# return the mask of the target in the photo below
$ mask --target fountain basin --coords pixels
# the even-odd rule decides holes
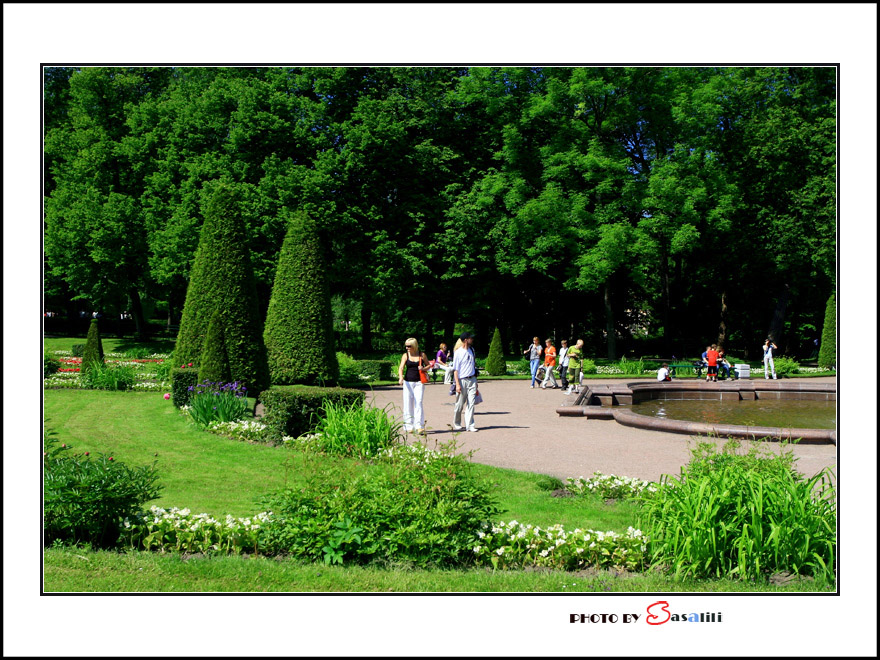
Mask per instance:
[[[635,382],[624,385],[591,385],[585,388],[573,405],[557,409],[558,414],[568,416],[582,416],[592,419],[613,419],[624,426],[692,435],[706,435],[752,439],[789,440],[799,439],[800,443],[837,443],[836,429],[793,428],[782,426],[748,426],[715,422],[700,422],[662,418],[640,414],[625,406],[643,401],[654,399],[745,401],[761,399],[836,401],[836,383],[796,382],[776,380],[743,380],[715,382]]]

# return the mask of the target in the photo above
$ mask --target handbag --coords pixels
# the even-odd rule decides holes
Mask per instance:
[[[477,390],[474,401],[475,406],[476,405],[482,402],[483,398],[479,390]]]

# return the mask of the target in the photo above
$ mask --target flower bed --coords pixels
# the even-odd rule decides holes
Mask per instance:
[[[640,530],[629,527],[625,534],[578,529],[568,532],[559,524],[545,529],[535,526],[522,524],[514,520],[507,523],[501,522],[487,526],[478,534],[481,542],[472,549],[478,564],[489,565],[499,569],[506,568],[520,569],[529,566],[536,566],[567,570],[576,570],[588,567],[610,567],[629,570],[642,570],[646,565],[647,539]]]

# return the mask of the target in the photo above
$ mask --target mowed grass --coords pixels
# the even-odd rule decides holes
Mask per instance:
[[[75,452],[106,453],[129,465],[142,465],[156,462],[163,491],[160,499],[150,503],[166,508],[175,506],[213,515],[249,516],[259,512],[258,500],[269,493],[299,482],[308,475],[334,471],[343,466],[345,473],[352,474],[369,468],[355,460],[309,455],[279,447],[245,443],[202,431],[176,410],[159,392],[110,392],[83,390],[47,390],[44,394],[44,417],[46,425],[62,443],[73,445]],[[636,509],[631,503],[606,503],[594,499],[554,497],[540,486],[547,476],[474,464],[473,469],[485,481],[505,511],[500,518],[506,521],[514,520],[544,527],[559,523],[565,526],[620,531],[635,523]]]
[[[68,547],[45,549],[44,554],[44,591],[49,592],[152,592],[321,593],[325,592],[418,593],[494,592],[501,593],[579,593],[762,592],[815,592],[820,590],[812,580],[802,579],[780,584],[741,582],[729,580],[675,580],[663,574],[654,572],[640,574],[591,569],[575,572],[552,570],[523,570],[495,571],[485,568],[465,570],[416,570],[400,567],[331,566],[255,556],[188,556],[171,553],[93,551]],[[821,591],[834,591],[829,587]]]
[[[721,580],[676,580],[655,571],[641,574],[589,569],[577,572],[542,570],[494,571],[485,569],[455,570],[416,570],[406,566],[366,567],[313,565],[287,559],[246,556],[186,556],[135,551],[115,552],[66,547],[44,549],[44,591],[49,592],[491,592],[507,593],[550,592],[564,593],[639,592],[813,592],[821,590],[810,580],[798,580],[779,585]],[[273,491],[302,482],[311,475],[340,474],[354,475],[371,467],[358,461],[302,454],[282,447],[249,444],[200,431],[158,393],[47,390],[44,394],[44,419],[59,441],[71,444],[76,452],[106,453],[131,466],[156,462],[163,488],[161,498],[150,503],[167,508],[174,506],[218,516],[248,516],[261,511],[259,500]],[[547,476],[472,464],[476,474],[491,486],[491,491],[505,511],[497,517],[545,527],[558,523],[570,530],[577,528],[622,532],[636,523],[638,508],[629,502],[606,503],[597,498],[552,497]]]

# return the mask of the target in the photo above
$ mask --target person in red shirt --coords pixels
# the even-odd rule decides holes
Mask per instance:
[[[707,372],[707,381],[717,382],[717,363],[719,355],[716,345],[711,345],[706,355],[708,365]]]

